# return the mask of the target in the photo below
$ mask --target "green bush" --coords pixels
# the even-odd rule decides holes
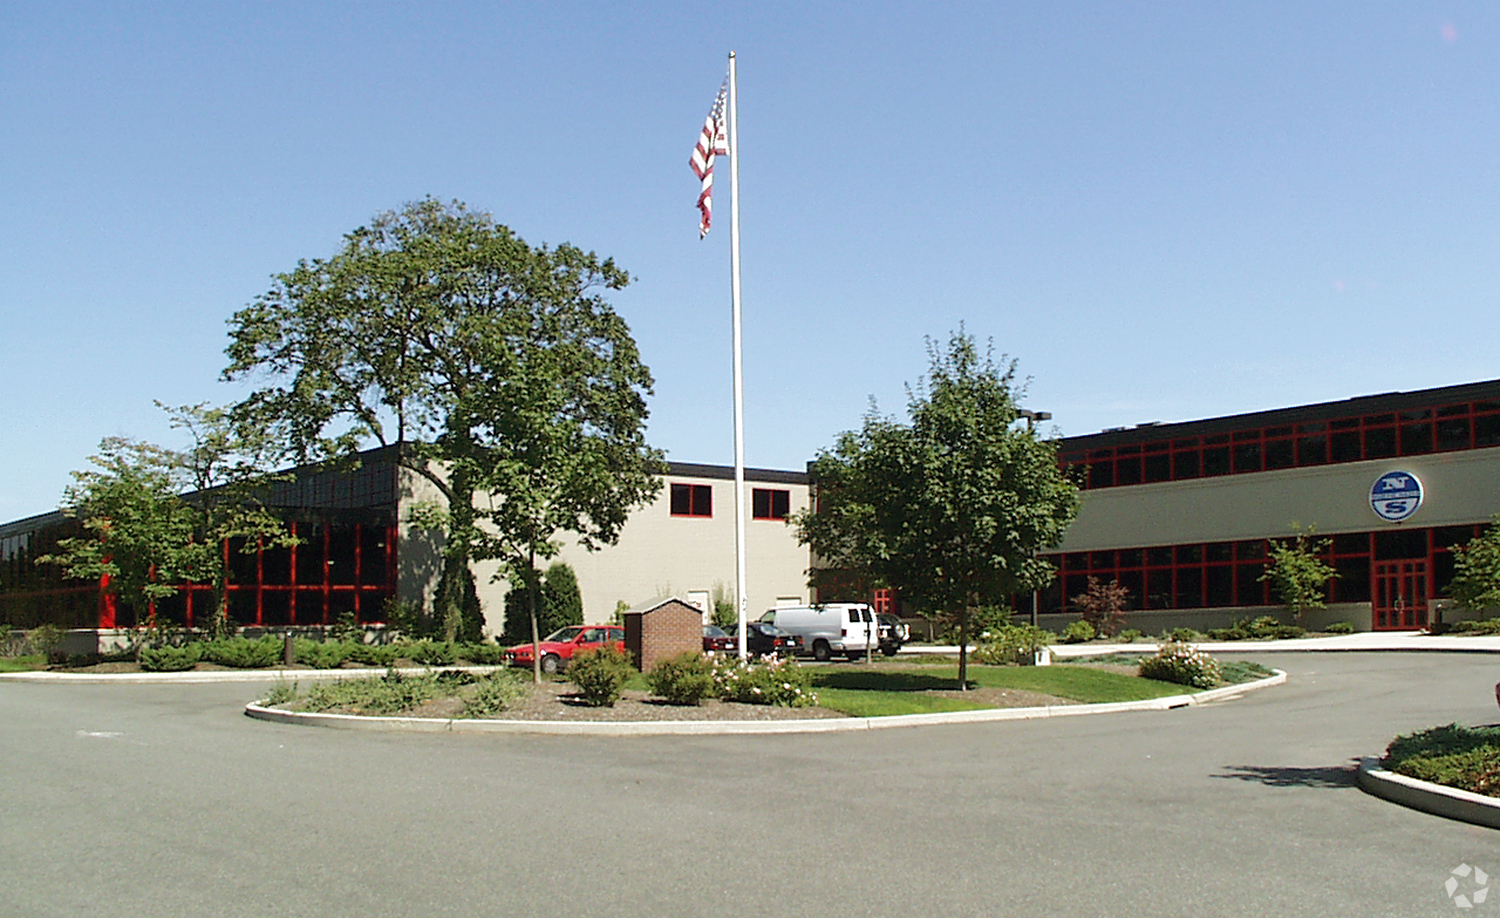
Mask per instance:
[[[714,693],[714,668],[712,663],[700,653],[686,652],[659,663],[646,676],[646,681],[652,693],[675,705],[697,705]]]
[[[1201,640],[1203,636],[1201,633],[1189,627],[1178,627],[1163,633],[1160,639],[1164,642],[1192,642]]]
[[[66,631],[57,625],[48,623],[39,625],[27,631],[25,638],[27,648],[26,653],[37,654],[50,659],[58,646],[66,635]]]
[[[344,642],[318,642],[310,639],[300,638],[294,640],[294,662],[318,669],[332,669],[340,667],[350,656],[352,645]]]
[[[283,662],[284,645],[282,640],[268,635],[254,641],[241,637],[216,639],[202,644],[202,660],[224,666],[245,669],[271,667]]]
[[[817,695],[811,691],[811,676],[792,659],[768,656],[753,662],[742,661],[735,657],[719,657],[714,660],[714,680],[715,692],[722,700],[743,703],[798,707],[816,705]]]
[[[1464,621],[1453,624],[1449,630],[1454,633],[1466,633],[1482,635],[1490,635],[1500,633],[1500,619],[1490,619],[1486,620]]]
[[[1355,627],[1352,623],[1345,621],[1338,621],[1330,624],[1324,629],[1327,633],[1343,635],[1352,634],[1356,631]]]
[[[193,669],[200,659],[200,644],[189,644],[185,646],[142,647],[140,655],[140,667],[144,672],[179,672]]]
[[[461,716],[471,718],[486,718],[506,711],[517,701],[529,694],[529,688],[519,672],[500,670],[478,677],[469,693],[465,696]]]
[[[1117,636],[1119,641],[1123,643],[1133,643],[1144,636],[1140,630],[1134,629],[1124,629]]]
[[[1095,627],[1085,620],[1078,620],[1068,624],[1062,632],[1061,639],[1063,643],[1078,643],[1090,641],[1096,636]]]
[[[271,689],[261,703],[264,707],[273,707],[290,703],[298,697],[298,684],[294,681],[289,681],[282,677],[273,684]]]
[[[990,631],[988,642],[976,648],[972,656],[976,662],[991,665],[1008,665],[1031,660],[1036,652],[1057,641],[1058,636],[1048,631],[1028,625],[1014,625],[1008,624]]]
[[[400,645],[398,652],[418,664],[428,666],[451,666],[457,658],[455,643],[425,639],[420,641],[408,642]]]
[[[400,651],[400,646],[396,644],[386,645],[356,644],[349,647],[348,660],[360,666],[377,667],[388,667],[392,665],[399,659]]]
[[[1252,619],[1243,619],[1236,622],[1231,627],[1211,629],[1206,633],[1210,640],[1223,641],[1284,639],[1293,639],[1305,636],[1307,630],[1301,626],[1283,624],[1272,616],[1262,616]]]
[[[1141,677],[1204,689],[1211,688],[1221,682],[1220,666],[1210,655],[1188,644],[1176,642],[1168,642],[1163,645],[1155,656],[1143,658],[1138,665],[1138,673]]]
[[[598,648],[580,651],[574,655],[566,670],[568,678],[578,689],[578,693],[587,705],[598,707],[612,707],[619,698],[625,683],[633,671],[629,656],[612,645],[605,645]]]
[[[299,710],[314,712],[336,712],[379,716],[398,714],[409,710],[437,696],[446,690],[435,673],[429,673],[407,676],[393,670],[381,676],[315,683],[298,706]]]
[[[466,660],[477,665],[501,665],[505,663],[505,648],[496,644],[473,642],[457,645],[456,652],[458,658]]]

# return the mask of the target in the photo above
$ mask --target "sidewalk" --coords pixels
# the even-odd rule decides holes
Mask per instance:
[[[1500,653],[1500,635],[1472,636],[1445,635],[1435,636],[1416,631],[1404,632],[1381,631],[1336,636],[1279,640],[1219,642],[1209,641],[1195,642],[1194,646],[1215,654],[1285,652],[1345,652],[1418,651]],[[1143,640],[1132,643],[1055,644],[1051,648],[1054,659],[1120,653],[1154,653],[1160,644]],[[907,645],[901,648],[900,654],[936,653],[957,655],[957,645]]]

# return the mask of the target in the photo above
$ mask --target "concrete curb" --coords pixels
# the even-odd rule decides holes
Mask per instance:
[[[1131,702],[984,710],[862,718],[839,718],[772,721],[699,721],[589,722],[453,719],[449,720],[289,712],[265,707],[256,703],[246,704],[245,713],[248,717],[280,723],[340,729],[423,732],[494,733],[612,736],[708,735],[751,735],[844,732],[948,724],[963,724],[1155,710],[1166,710],[1217,702],[1288,681],[1286,673],[1278,670],[1273,677],[1202,692]]]
[[[385,668],[303,669],[278,668],[273,669],[147,673],[99,673],[32,672],[0,673],[0,681],[62,684],[193,684],[278,681],[284,679],[294,681],[314,681],[384,675],[389,670]],[[435,666],[399,668],[395,671],[405,675],[415,675],[431,671],[455,669],[479,673],[490,672],[503,666]]]
[[[1374,796],[1417,810],[1450,819],[1500,830],[1500,799],[1423,781],[1385,770],[1380,767],[1381,758],[1372,756],[1362,760],[1357,772],[1357,782],[1361,789]]]

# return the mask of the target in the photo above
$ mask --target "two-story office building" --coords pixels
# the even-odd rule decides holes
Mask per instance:
[[[1040,599],[1045,623],[1057,624],[1092,577],[1118,581],[1130,591],[1130,626],[1152,633],[1180,624],[1201,628],[1272,611],[1277,602],[1262,579],[1269,540],[1289,536],[1294,522],[1330,539],[1328,560],[1338,572],[1330,587],[1330,610],[1310,616],[1310,625],[1345,619],[1360,629],[1419,629],[1432,621],[1453,573],[1453,547],[1469,541],[1500,509],[1500,384],[1499,380],[1179,423],[1143,425],[1066,438],[1060,443],[1060,458],[1080,476],[1082,511],[1057,552],[1047,555],[1061,573]]]

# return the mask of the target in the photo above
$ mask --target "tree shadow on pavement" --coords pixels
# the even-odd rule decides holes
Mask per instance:
[[[1210,777],[1253,782],[1275,787],[1351,788],[1356,786],[1357,761],[1343,766],[1306,768],[1242,765],[1224,766],[1227,771]]]

